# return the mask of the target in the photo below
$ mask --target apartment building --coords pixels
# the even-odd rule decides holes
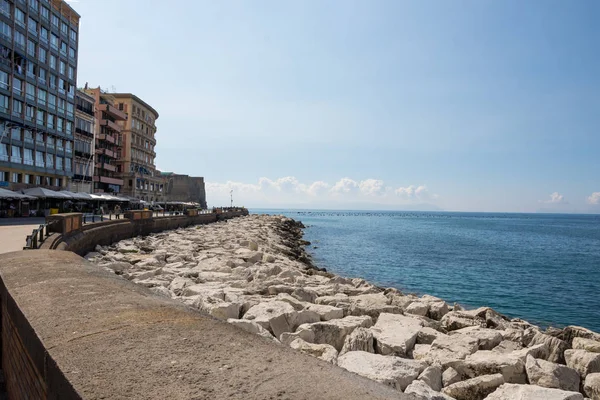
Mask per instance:
[[[95,113],[95,141],[94,160],[95,166],[93,179],[95,193],[122,193],[123,181],[118,170],[118,166],[117,161],[121,158],[122,152],[122,128],[123,124],[127,119],[127,115],[116,107],[114,95],[99,88],[90,89],[86,86],[83,91],[93,97],[96,106]]]
[[[96,109],[94,97],[89,95],[82,90],[77,90],[76,95],[75,125],[74,140],[74,155],[73,176],[68,189],[75,192],[80,192],[93,193],[94,154],[95,152],[95,115]]]
[[[175,201],[200,203],[201,208],[206,209],[207,207],[204,177],[191,177],[187,175],[170,172],[162,172],[161,175],[165,182],[165,197],[167,202]]]
[[[160,116],[155,109],[138,97],[130,93],[112,93],[116,106],[129,116],[126,121],[121,121],[122,131],[122,150],[118,161],[119,175],[123,181],[123,194],[134,198],[151,202],[164,202],[164,181],[156,170],[155,163],[156,152],[155,151],[157,130],[155,122]]]
[[[66,189],[68,181],[72,176],[75,110],[75,96],[78,47],[79,16],[64,0],[0,0],[0,186],[13,190],[36,186],[41,186],[56,190]]]

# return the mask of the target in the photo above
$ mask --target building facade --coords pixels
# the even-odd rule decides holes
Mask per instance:
[[[158,112],[148,104],[138,97],[130,93],[112,93],[118,108],[127,114],[127,120],[119,122],[122,128],[122,150],[118,161],[119,175],[123,182],[123,194],[134,198],[152,203],[164,201],[164,181],[161,176],[156,170],[155,161],[156,154],[155,150],[157,129],[155,123],[159,116]]]
[[[122,150],[122,122],[127,121],[127,115],[115,106],[115,99],[113,95],[104,91],[99,88],[90,89],[86,87],[83,91],[93,97],[96,105],[95,116],[95,147],[94,160],[95,164],[93,180],[95,193],[122,193],[123,181],[120,177],[120,173],[117,161],[121,158]]]
[[[190,202],[199,203],[203,209],[207,208],[206,196],[204,178],[202,177],[191,177],[187,175],[177,174],[170,172],[161,173],[165,183],[165,201],[169,202],[173,201]]]
[[[58,190],[65,189],[72,176],[75,110],[75,96],[80,16],[63,0],[0,0],[0,187],[16,190],[37,186]]]
[[[77,90],[76,95],[75,127],[74,138],[74,155],[73,176],[68,189],[75,192],[80,192],[93,193],[94,154],[95,152],[95,115],[96,109],[94,97],[87,94],[81,90]]]

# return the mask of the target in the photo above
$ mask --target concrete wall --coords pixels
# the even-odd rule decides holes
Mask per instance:
[[[0,256],[0,285],[2,340],[2,363],[10,399],[228,399],[276,399],[406,399],[400,392],[347,372],[337,367],[240,329],[191,309],[174,300],[153,295],[148,289],[130,282],[95,265],[68,251],[34,250],[9,253]]]

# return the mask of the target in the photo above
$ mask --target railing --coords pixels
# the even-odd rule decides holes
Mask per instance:
[[[33,230],[32,234],[27,236],[26,240],[26,244],[22,249],[25,250],[38,249],[45,240],[49,235],[49,231],[48,229],[50,225],[42,224],[38,228]],[[43,233],[45,229],[45,234]]]

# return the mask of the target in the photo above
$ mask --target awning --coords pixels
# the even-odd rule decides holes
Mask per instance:
[[[15,192],[5,189],[0,188],[0,199],[7,200],[35,200],[36,198],[37,197],[30,196],[28,195]]]
[[[23,194],[24,194],[38,198],[50,198],[66,200],[67,199],[73,199],[72,195],[67,195],[62,193],[39,187],[27,189],[22,190]]]
[[[58,192],[69,196],[73,199],[80,200],[92,200],[92,197],[87,193],[81,192],[77,193],[64,190],[59,192]]]

